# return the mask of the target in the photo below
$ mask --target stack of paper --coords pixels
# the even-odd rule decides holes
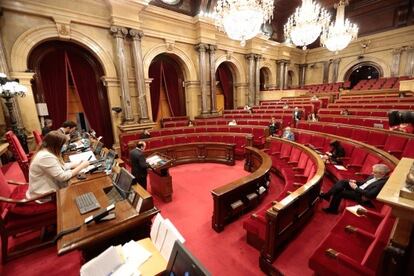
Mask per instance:
[[[347,170],[344,166],[340,165],[334,165],[336,169],[344,171],[348,171]]]
[[[111,246],[101,254],[82,266],[80,272],[81,276],[89,276],[104,275],[108,275],[114,272],[120,267],[124,264],[124,262],[121,256],[118,252],[120,250],[120,246],[115,247]]]
[[[182,243],[186,242],[183,237],[171,222],[169,219],[164,219],[159,213],[155,218],[151,229],[150,236],[152,241],[157,249],[158,249],[165,260],[169,260],[172,250],[174,244],[177,239]]]
[[[94,161],[97,159],[92,151],[87,151],[85,152],[79,153],[71,155],[69,155],[69,158],[70,162],[74,162],[79,163],[83,161]]]

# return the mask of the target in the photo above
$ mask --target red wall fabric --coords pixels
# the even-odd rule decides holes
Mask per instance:
[[[75,87],[75,91],[79,94],[85,115],[92,129],[94,129],[98,136],[103,136],[103,141],[105,145],[112,146],[113,142],[112,126],[111,121],[108,101],[99,76],[98,76],[88,60],[81,56],[80,56],[73,52],[68,51],[66,55],[66,62]]]
[[[150,87],[152,110],[153,120],[157,122],[157,117],[160,101],[160,93],[161,85],[164,89],[170,110],[172,116],[186,116],[185,101],[185,96],[182,84],[183,79],[180,68],[176,62],[170,57],[162,55],[163,56],[156,57],[150,67],[149,72],[149,77],[154,79],[153,80]]]
[[[225,100],[225,109],[232,109],[234,108],[233,99],[233,79],[232,74],[227,64],[221,64],[218,68],[217,70],[216,77],[219,81],[222,88]]]
[[[40,71],[40,77],[42,84],[44,97],[48,107],[49,117],[53,119],[55,126],[60,126],[67,118],[68,84],[67,69],[65,65],[65,56],[63,51],[52,51],[43,57],[39,65]]]

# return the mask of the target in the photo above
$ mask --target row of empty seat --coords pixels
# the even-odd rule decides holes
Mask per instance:
[[[351,84],[349,81],[344,82],[332,83],[321,84],[305,85],[304,88],[310,90],[308,91],[312,93],[329,92],[339,92],[340,89],[349,89]]]
[[[407,76],[400,76],[402,77],[397,77],[383,78],[375,79],[361,80],[351,89],[356,90],[369,90],[374,89],[372,90],[385,89],[393,89],[391,88],[398,89],[399,87],[400,81],[411,79]]]

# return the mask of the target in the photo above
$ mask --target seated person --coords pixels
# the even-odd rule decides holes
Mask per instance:
[[[273,118],[272,116],[271,121],[269,125],[269,135],[272,136],[276,136],[280,126],[279,127],[279,123],[276,120],[274,116]]]
[[[365,205],[372,206],[371,199],[375,199],[388,179],[387,175],[390,170],[387,165],[383,164],[377,164],[373,166],[372,171],[373,175],[369,177],[364,181],[346,180],[340,180],[334,184],[330,190],[326,193],[321,193],[320,197],[325,200],[330,201],[329,207],[323,209],[324,212],[330,213],[337,214],[340,203],[343,198],[351,199],[361,204]]]
[[[284,104],[282,109],[289,109],[289,105],[286,103]]]
[[[295,141],[295,137],[293,132],[292,132],[290,127],[286,127],[284,130],[282,137],[283,138],[291,141]]]
[[[347,110],[349,109],[343,109],[342,111],[341,109],[340,115],[346,116],[350,115],[349,111]]]
[[[311,98],[311,101],[317,101],[320,99],[315,95],[314,94]]]
[[[298,109],[300,108],[296,107],[295,106],[293,113],[293,120],[294,118],[295,122],[301,120],[302,116],[302,111]]]
[[[192,121],[193,120],[189,120],[187,127],[193,127],[194,125]]]
[[[243,109],[246,111],[249,111],[247,112],[252,113],[252,107],[248,106],[250,105],[245,105]]]
[[[319,118],[317,114],[314,113],[316,112],[311,112],[308,116],[308,121],[315,122],[319,121]]]
[[[327,154],[322,157],[322,159],[325,161],[329,161],[334,164],[342,164],[342,159],[345,155],[345,151],[339,141],[335,140],[330,143],[330,151],[325,153]]]
[[[230,126],[236,126],[237,124],[236,120],[235,119],[231,120],[228,124]]]
[[[45,136],[52,130],[53,122],[51,119],[45,119],[44,123],[44,127],[42,129],[42,134],[43,138]]]
[[[408,133],[414,133],[414,129],[413,124],[409,123],[401,123],[401,124],[394,126],[390,127],[389,129],[394,131],[398,131]]]
[[[140,139],[146,139],[151,137],[150,133],[146,128],[140,135]]]
[[[29,170],[29,187],[26,193],[26,197],[29,199],[38,196],[54,191],[67,186],[67,181],[89,165],[89,162],[85,160],[79,163],[72,163],[64,164],[62,157],[62,147],[67,144],[68,138],[58,131],[51,131],[45,136],[39,149],[32,158]]]

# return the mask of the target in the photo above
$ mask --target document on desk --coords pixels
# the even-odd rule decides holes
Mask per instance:
[[[150,232],[150,236],[151,240],[154,244],[155,246],[155,243],[158,237],[161,224],[163,223],[164,219],[160,213],[159,213],[155,216]]]
[[[348,170],[343,166],[341,165],[335,165],[333,166],[339,170],[346,171]]]
[[[169,219],[165,219],[164,222],[166,226],[167,230],[166,235],[164,241],[160,250],[161,255],[163,256],[165,260],[169,260],[175,241],[178,240],[182,243],[186,242],[185,241],[184,237],[179,232]]]
[[[150,258],[152,254],[147,250],[136,242],[131,240],[131,241],[127,243],[122,246],[122,253],[126,263],[131,264],[135,267],[139,267]]]
[[[109,275],[117,270],[120,266],[124,264],[124,262],[119,252],[122,248],[119,246],[115,247],[111,245],[109,248],[99,255],[82,266],[80,272],[81,276]]]
[[[69,155],[69,158],[70,162],[75,162],[79,163],[82,161],[94,161],[97,159],[92,151],[87,151],[85,152],[79,153],[71,155]]]

